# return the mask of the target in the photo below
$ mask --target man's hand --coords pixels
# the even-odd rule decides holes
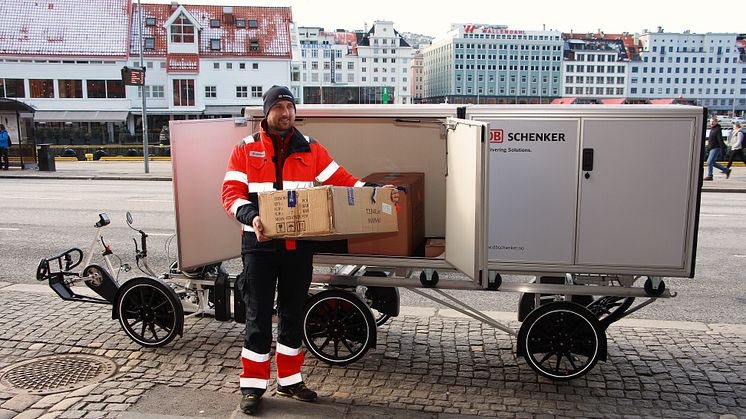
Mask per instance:
[[[398,204],[399,200],[399,191],[394,185],[388,184],[390,185],[384,185],[383,188],[387,188],[392,189],[391,196],[392,201],[394,204]]]
[[[256,235],[257,239],[259,242],[263,242],[271,240],[271,239],[263,235],[263,225],[261,221],[259,216],[256,216],[252,221],[252,226]]]

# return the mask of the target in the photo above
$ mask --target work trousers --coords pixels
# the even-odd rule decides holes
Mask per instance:
[[[313,270],[313,252],[309,250],[294,250],[278,249],[270,252],[254,253],[247,253],[243,255],[244,268],[241,280],[241,292],[246,308],[245,336],[242,357],[243,370],[240,377],[242,393],[265,390],[270,376],[272,333],[272,317],[276,290],[278,325],[276,355],[278,385],[288,386],[302,381],[300,370],[305,356],[301,348],[303,328],[303,310],[311,281]]]

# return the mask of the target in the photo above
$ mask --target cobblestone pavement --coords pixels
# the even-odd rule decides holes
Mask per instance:
[[[746,417],[746,334],[726,328],[709,327],[704,330],[613,327],[608,332],[608,359],[582,378],[567,382],[554,382],[538,377],[514,351],[515,341],[511,336],[472,320],[434,316],[405,316],[396,318],[378,331],[378,345],[359,362],[343,367],[330,367],[308,355],[303,372],[310,387],[319,390],[320,406],[335,407],[341,416],[364,417],[362,412],[377,417],[438,417],[470,415],[509,417],[552,416],[614,417],[631,416],[676,417]],[[219,321],[209,318],[187,318],[184,335],[164,348],[144,349],[129,340],[112,317],[110,306],[63,302],[54,295],[3,290],[0,294],[0,369],[27,360],[55,354],[77,353],[102,356],[113,360],[119,368],[113,377],[80,389],[41,397],[9,391],[0,392],[0,418],[23,418],[138,417],[138,402],[162,387],[189,390],[208,401],[223,397],[238,403],[237,381],[243,325]],[[210,412],[201,411],[193,416],[210,416]]]

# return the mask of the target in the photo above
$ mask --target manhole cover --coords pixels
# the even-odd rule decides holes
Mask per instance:
[[[44,395],[74,390],[103,380],[113,375],[116,371],[116,364],[107,358],[97,356],[81,354],[74,354],[70,355],[54,355],[21,362],[7,367],[0,371],[0,383],[8,391],[18,391],[33,394]]]

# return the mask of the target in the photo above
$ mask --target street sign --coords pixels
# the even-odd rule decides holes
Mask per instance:
[[[122,80],[125,85],[130,85],[141,86],[145,84],[145,68],[130,68],[126,66],[121,69]]]

